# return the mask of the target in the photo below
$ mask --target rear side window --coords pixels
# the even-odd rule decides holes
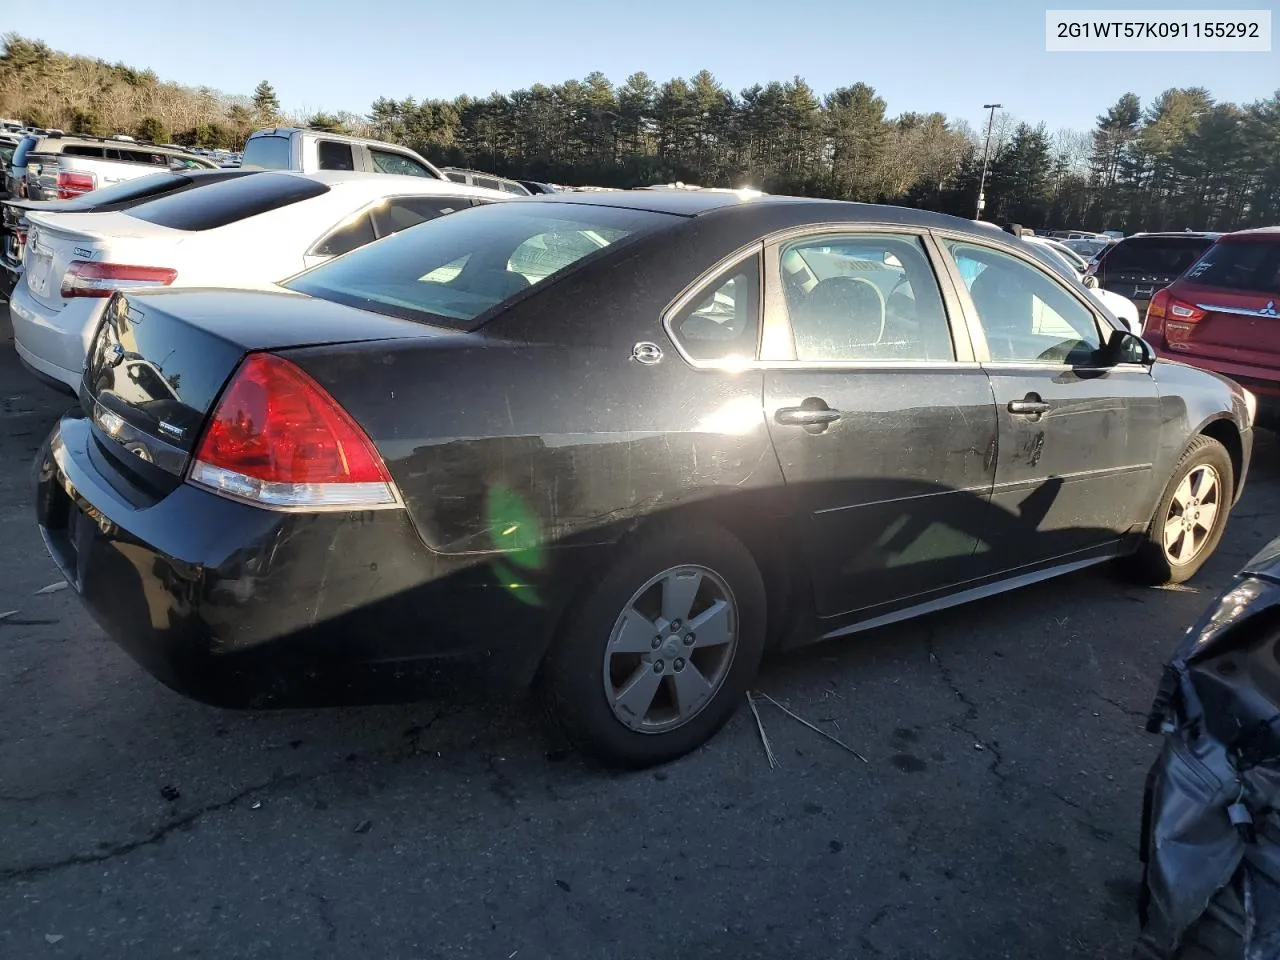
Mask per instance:
[[[1280,236],[1272,241],[1234,241],[1216,243],[1187,273],[1185,279],[1200,285],[1236,291],[1269,294],[1280,294]]]
[[[246,167],[257,167],[267,169],[287,170],[293,168],[290,138],[273,135],[261,136],[252,137],[247,141],[242,158],[242,165]]]
[[[671,320],[671,332],[693,360],[712,360],[730,357],[752,360],[756,358],[759,327],[760,298],[759,293],[760,257],[755,254],[713,281]]]
[[[352,150],[350,144],[333,141],[319,140],[318,147],[319,168],[323,170],[346,171],[351,171],[355,169]]]
[[[181,230],[197,231],[217,228],[298,202],[323,195],[330,188],[315,181],[285,174],[259,174],[218,182],[194,191],[185,191],[151,200],[131,209],[130,215],[150,223]]]
[[[1108,273],[1139,273],[1145,275],[1168,276],[1175,277],[1183,273],[1211,244],[1212,240],[1190,237],[1170,237],[1166,238],[1137,238],[1120,242],[1108,252],[1102,262],[1103,269]]]
[[[452,171],[447,171],[446,176],[449,180],[460,183],[467,183],[467,176],[463,173]]]
[[[314,251],[315,255],[328,256],[340,256],[374,241],[376,237],[371,217],[368,213],[362,213],[359,217],[335,231],[317,245]]]
[[[424,166],[411,158],[395,152],[370,148],[370,153],[376,170],[383,173],[392,174],[408,175],[434,178]]]
[[[62,153],[67,156],[98,158],[104,158],[106,151],[101,147],[84,145],[70,144],[64,147]]]
[[[678,222],[678,217],[646,211],[571,204],[499,202],[475,207],[463,215],[441,216],[293,278],[286,286],[304,294],[375,312],[459,330],[473,330],[478,318],[545,279],[548,264],[539,264],[536,272],[524,273],[518,268],[529,265],[516,251],[534,249],[556,253],[555,271],[571,268],[581,259],[621,241]]]
[[[456,212],[471,206],[471,200],[453,197],[400,197],[391,199],[374,210],[374,220],[379,236],[387,236],[430,219]]]

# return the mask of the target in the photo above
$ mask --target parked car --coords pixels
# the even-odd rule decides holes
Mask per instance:
[[[179,192],[256,172],[235,170],[191,170],[183,173],[156,173],[125,181],[65,200],[7,200],[0,204],[0,269],[0,294],[10,296],[23,269],[28,225],[26,218],[29,213],[84,213],[122,210],[164,194]]]
[[[307,173],[326,171],[356,171],[421,177],[431,179],[445,179],[441,171],[414,151],[402,146],[370,139],[297,128],[270,128],[257,131],[248,137],[241,155],[241,166]]]
[[[331,172],[307,175],[262,170],[255,175],[230,178],[190,193],[162,196],[115,212],[30,214],[25,268],[10,301],[15,346],[22,362],[39,377],[74,394],[80,385],[86,352],[110,292],[126,286],[269,286],[309,267],[420,222],[476,204],[508,199],[505,194],[419,177]]]
[[[1146,778],[1141,820],[1140,859],[1144,866],[1139,899],[1140,933],[1133,960],[1240,960],[1276,956],[1280,927],[1277,893],[1280,889],[1280,845],[1275,827],[1280,798],[1280,637],[1280,541],[1267,543],[1230,581],[1183,636],[1164,669],[1147,724],[1148,732],[1164,734],[1164,746]]]
[[[31,149],[40,139],[34,135],[28,134],[22,136],[8,162],[4,184],[6,197],[22,199],[26,197],[26,158]]]
[[[1142,324],[1136,305],[1126,298],[1098,286],[1095,278],[1086,276],[1088,263],[1063,243],[1046,237],[1024,235],[1024,239],[1050,252],[1072,271],[1076,277],[1082,281],[1091,294],[1101,302],[1114,316],[1123,321],[1130,331],[1139,336],[1142,331]]]
[[[420,225],[289,279],[280,291],[120,291],[109,302],[85,371],[79,407],[62,418],[36,458],[37,518],[50,553],[99,622],[145,667],[177,690],[212,703],[273,705],[397,698],[479,682],[490,690],[535,684],[572,740],[612,764],[643,765],[669,760],[705,742],[739,706],[765,649],[849,635],[1119,557],[1141,582],[1185,581],[1213,550],[1245,480],[1252,448],[1251,396],[1234,382],[1162,361],[1025,243],[956,218],[896,207],[707,192],[621,191],[487,205]]]
[[[459,183],[465,183],[490,189],[498,189],[519,196],[528,196],[535,192],[518,181],[505,178],[483,172],[454,167],[446,167],[441,169],[446,178]]]
[[[519,180],[518,183],[525,187],[528,192],[533,195],[544,194],[549,194],[561,192],[559,187],[548,183],[530,180]]]
[[[1220,238],[1171,285],[1157,291],[1148,310],[1145,336],[1157,354],[1228,376],[1260,396],[1260,416],[1273,425],[1280,421],[1280,228],[1270,227],[1229,233]]]
[[[1092,260],[1111,246],[1117,241],[1104,238],[1078,238],[1076,239],[1068,239],[1060,241],[1069,249],[1088,260]]]
[[[216,169],[217,165],[207,159],[147,142],[129,139],[58,135],[39,139],[27,151],[25,176],[26,198],[37,200],[66,199],[106,186],[165,170]]]
[[[22,138],[17,136],[0,134],[0,199],[7,197],[7,177],[12,158]]]
[[[1219,235],[1215,233],[1170,232],[1166,233],[1137,233],[1111,244],[1092,264],[1092,275],[1096,277],[1101,287],[1132,300],[1144,318],[1148,304],[1155,292],[1173,281],[1208,249]]]

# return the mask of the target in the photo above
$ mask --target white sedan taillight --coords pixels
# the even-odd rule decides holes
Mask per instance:
[[[61,283],[61,296],[65,299],[76,297],[108,297],[119,288],[169,286],[177,278],[177,271],[171,268],[108,263],[73,259],[68,266]]]

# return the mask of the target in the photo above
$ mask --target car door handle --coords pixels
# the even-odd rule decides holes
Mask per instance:
[[[1009,401],[1007,408],[1010,413],[1021,415],[1040,415],[1050,410],[1050,404],[1033,395],[1029,395],[1026,399]]]
[[[785,425],[799,425],[806,426],[827,424],[841,419],[841,412],[830,409],[816,409],[801,407],[784,407],[775,411],[774,419],[777,423]]]

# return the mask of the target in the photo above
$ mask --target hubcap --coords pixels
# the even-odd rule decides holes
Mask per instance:
[[[1214,529],[1217,517],[1222,505],[1222,485],[1217,471],[1207,463],[1192,468],[1176,488],[1164,526],[1163,541],[1166,556],[1171,564],[1186,565],[1200,554]]]
[[[603,663],[604,690],[615,716],[630,729],[644,733],[664,733],[680,727],[702,710],[721,686],[732,663],[738,639],[738,607],[728,584],[714,571],[698,565],[682,565],[664,570],[636,591],[615,622]]]

